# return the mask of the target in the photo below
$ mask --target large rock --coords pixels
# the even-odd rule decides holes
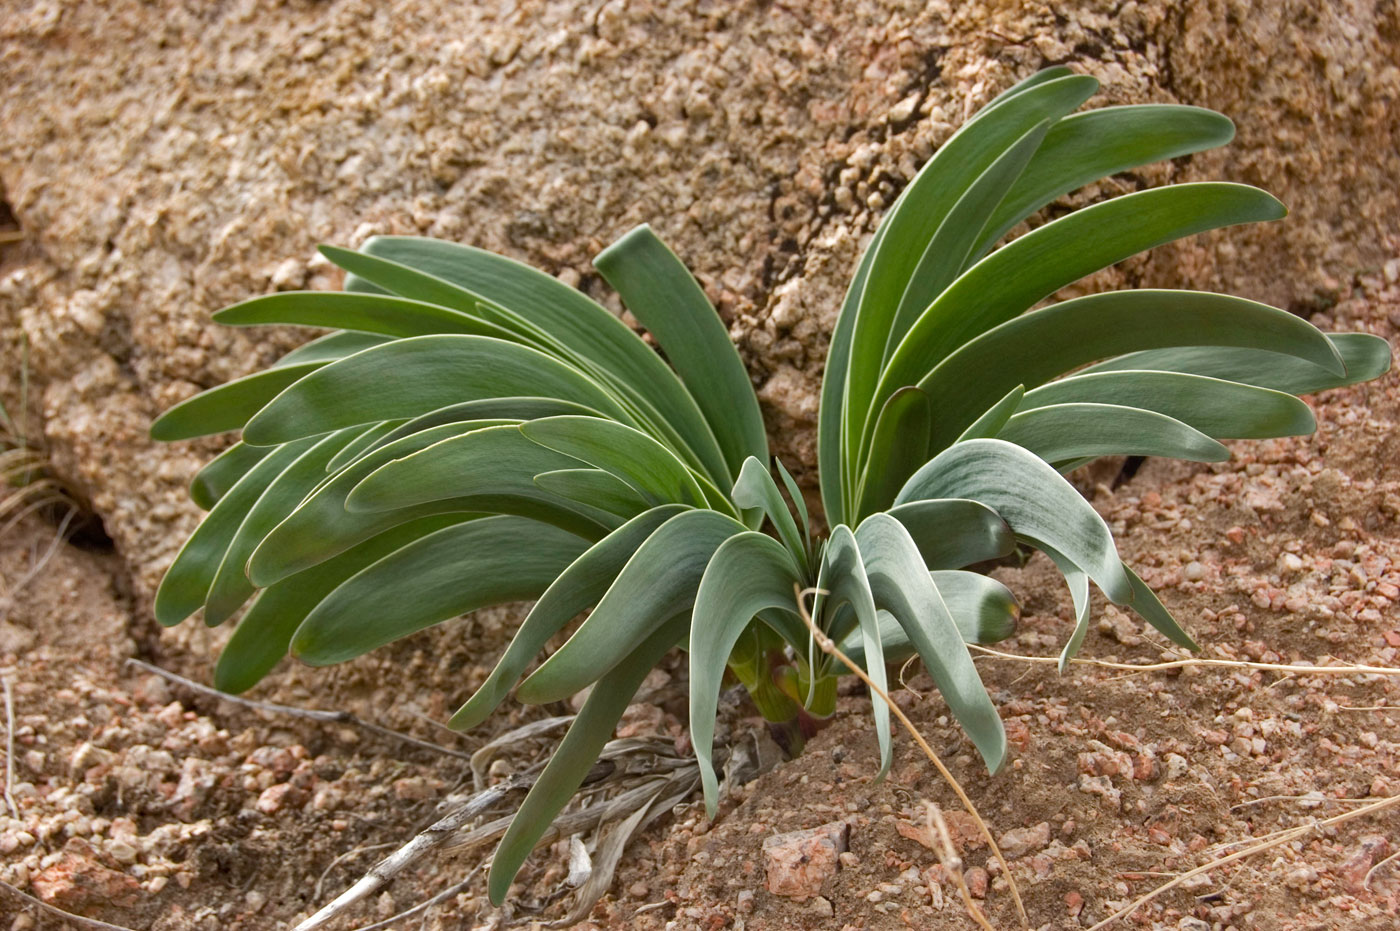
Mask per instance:
[[[156,446],[144,434],[155,413],[198,390],[263,366],[300,337],[288,332],[231,332],[208,322],[218,307],[268,289],[336,286],[337,275],[313,253],[318,240],[357,245],[372,233],[420,233],[464,241],[517,256],[611,301],[587,263],[596,250],[637,222],[650,221],[694,269],[732,326],[766,406],[775,449],[811,482],[817,388],[830,327],[861,242],[911,173],[968,114],[1012,81],[1049,62],[1071,62],[1104,80],[1100,102],[1183,101],[1222,109],[1240,124],[1233,147],[1113,182],[1112,191],[1160,181],[1222,177],[1263,184],[1294,207],[1288,222],[1218,234],[1127,263],[1108,280],[1227,289],[1303,309],[1326,301],[1330,282],[1378,260],[1382,219],[1400,215],[1395,184],[1400,75],[1390,53],[1400,28],[1394,4],[1310,1],[1305,11],[1268,2],[1074,3],[1024,10],[1020,4],[827,0],[813,3],[493,2],[236,2],[209,7],[171,1],[74,4],[10,3],[0,25],[0,183],[25,239],[0,247],[0,348],[13,361],[26,340],[44,433],[59,472],[86,490],[132,570],[135,593],[144,601],[198,517],[183,488],[221,441]],[[16,403],[19,366],[0,365],[0,398]]]

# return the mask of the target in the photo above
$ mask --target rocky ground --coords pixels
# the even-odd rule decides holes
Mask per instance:
[[[264,364],[300,336],[210,327],[208,313],[253,292],[336,284],[310,248],[319,239],[355,245],[373,232],[418,232],[468,241],[530,261],[606,300],[588,257],[635,222],[650,220],[697,272],[730,324],[763,399],[774,448],[812,485],[814,400],[828,331],[860,243],[913,170],[972,109],[1036,66],[1068,60],[1105,81],[1104,103],[1167,99],[1221,108],[1240,125],[1232,147],[1115,180],[1108,189],[1217,177],[1262,184],[1291,205],[1289,221],[1198,238],[1129,262],[1090,283],[1219,288],[1285,305],[1325,328],[1400,333],[1398,19],[1393,5],[1188,0],[1180,4],[818,3],[450,3],[63,3],[12,2],[0,28],[0,354],[0,398],[14,410],[25,372],[46,452],[106,527],[49,552],[56,528],[33,519],[0,540],[0,671],[10,688],[13,781],[0,807],[0,879],[57,907],[135,929],[278,929],[310,914],[472,784],[463,754],[546,711],[516,712],[465,738],[436,726],[492,663],[519,611],[484,611],[333,670],[282,669],[252,696],[305,708],[339,709],[445,747],[429,750],[356,727],[249,709],[200,694],[127,664],[134,657],[205,682],[222,633],[191,624],[161,632],[149,617],[152,588],[197,516],[183,488],[218,440],[160,448],[144,436],[151,415],[179,398]],[[1049,667],[987,656],[980,662],[1014,740],[1012,765],[988,779],[922,674],[896,695],[1003,841],[1034,928],[1089,927],[1138,895],[1244,842],[1397,794],[1397,679],[1210,666],[1140,673],[1078,664],[1064,677]],[[1320,429],[1315,438],[1235,444],[1231,462],[1205,467],[1150,461],[1132,475],[1101,468],[1082,482],[1133,562],[1214,658],[1257,662],[1399,666],[1400,375],[1382,381],[1313,398]],[[902,736],[891,777],[878,785],[867,695],[855,688],[805,754],[736,791],[713,824],[692,803],[645,831],[589,921],[598,928],[973,928],[930,839],[925,802],[947,811],[972,890],[998,930],[1018,927],[1005,880],[930,766]],[[1183,883],[1117,925],[1175,929],[1394,928],[1400,880],[1400,818],[1394,810],[1317,830]],[[481,881],[401,926],[448,929],[550,921],[565,913],[566,844],[532,859],[508,913],[487,907]],[[1045,563],[999,570],[1027,610],[1011,652],[1050,657],[1071,628],[1068,598]],[[393,915],[469,874],[479,854],[434,857],[339,922],[347,930]],[[1143,664],[1169,654],[1136,619],[1100,604],[1083,657]],[[630,734],[681,735],[685,677],[670,667],[627,718]],[[814,839],[799,875],[769,877],[766,839],[838,822],[840,843]],[[0,887],[0,929],[62,928]],[[757,725],[735,706],[725,721],[737,735]]]

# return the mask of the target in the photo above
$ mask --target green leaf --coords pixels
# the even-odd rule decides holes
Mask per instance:
[[[972,255],[980,257],[1015,225],[1063,195],[1095,181],[1140,166],[1225,145],[1234,137],[1234,126],[1228,118],[1211,110],[1187,106],[1149,104],[1103,108],[1067,116],[1053,126],[1031,161],[989,220]]]
[[[302,502],[305,496],[325,478],[326,463],[359,432],[350,430],[329,435],[313,445],[280,473],[247,510],[222,559],[205,600],[204,620],[209,627],[217,626],[228,620],[257,590],[247,578],[246,565],[251,554],[266,535]]]
[[[1278,351],[1267,351],[1268,346],[1258,348],[1186,345],[1180,348],[1151,349],[1119,356],[1084,369],[1080,374],[1137,369],[1172,371],[1212,377],[1300,395],[1371,380],[1389,371],[1392,352],[1387,341],[1374,335],[1361,333],[1325,334],[1344,363],[1344,372]]]
[[[601,677],[563,739],[520,807],[500,843],[493,858],[488,881],[490,900],[497,905],[501,904],[520,867],[553,821],[586,778],[621,717],[648,673],[684,634],[689,615],[683,614],[668,619],[611,671]]]
[[[627,417],[613,398],[588,377],[545,354],[514,343],[480,336],[439,335],[402,339],[370,349],[316,371],[276,397],[245,425],[244,440],[255,445],[268,445],[349,426],[417,416],[456,402],[529,395],[572,401],[626,421]]]
[[[560,572],[587,549],[587,541],[552,526],[513,516],[493,516],[456,524],[417,539],[350,577],[317,605],[297,629],[292,639],[292,655],[312,665],[327,665],[348,660],[421,629],[483,607],[538,597]]]
[[[690,627],[690,735],[700,770],[708,817],[715,817],[718,803],[718,783],[711,757],[719,694],[728,659],[743,632],[761,610],[796,610],[795,593],[801,586],[801,576],[790,552],[770,536],[750,531],[729,536],[714,552],[704,570],[694,602],[694,618]]]
[[[872,657],[877,660],[867,668],[867,673],[877,688],[889,694],[885,665],[886,647],[878,613],[857,542],[848,525],[838,525],[832,532],[825,548],[817,582],[818,595],[813,607],[813,616],[821,622],[827,635],[839,639],[842,632],[835,622],[846,607],[855,621],[850,640],[859,650],[862,657]],[[871,695],[872,709],[881,763],[876,779],[882,778],[887,773],[892,760],[889,706],[877,695]]]
[[[981,681],[962,636],[921,558],[916,544],[901,522],[886,514],[874,514],[854,531],[876,605],[894,616],[916,650],[955,718],[962,725],[982,756],[990,772],[997,772],[1005,758],[1006,740],[1002,723]]]
[[[1154,411],[1112,404],[1084,403],[1063,403],[1034,408],[1014,415],[1000,432],[999,438],[1023,447],[1051,463],[1062,463],[1077,459],[1113,455],[1157,456],[1207,462],[1223,461],[1229,458],[1229,450],[1216,440],[1184,423]]]
[[[1090,598],[1089,577],[1075,565],[1074,561],[1060,553],[1052,547],[1043,545],[1042,549],[1055,564],[1063,576],[1070,591],[1076,620],[1071,636],[1062,649],[1059,657],[1058,668],[1061,674],[1065,672],[1072,657],[1077,654],[1087,633],[1091,607]]]
[[[1153,627],[1178,645],[1194,651],[1200,650],[1199,646],[1177,622],[1155,594],[1132,568],[1125,566],[1125,570],[1133,587],[1134,597],[1131,607]]]
[[[290,291],[259,296],[231,306],[213,314],[214,321],[223,325],[240,327],[276,324],[335,328],[394,337],[409,337],[448,333],[481,335],[519,342],[515,333],[468,313],[439,305],[387,295],[339,291]]]
[[[925,305],[905,309],[906,322],[894,333],[903,297],[908,290],[911,303],[943,290],[943,280],[929,282],[938,289],[930,291],[912,280],[918,269],[940,280],[946,271],[957,272],[988,215],[1040,141],[1049,124],[1077,108],[1098,89],[1098,81],[1086,75],[1069,75],[1040,83],[1003,100],[994,111],[969,122],[937,151],[910,183],[903,197],[881,225],[889,225],[867,275],[852,340],[844,406],[845,469],[847,481],[854,482],[860,471],[873,418],[896,388],[915,383],[920,371],[894,385],[881,379],[889,336],[899,342],[910,322],[925,314]],[[942,240],[938,248],[951,250],[950,267],[939,267],[939,253],[930,254],[927,266],[919,267],[934,238]],[[968,191],[1012,147],[1017,149],[973,194]],[[954,222],[939,236],[945,218]],[[924,359],[938,359],[940,355],[924,355]],[[961,211],[955,208],[966,194]],[[890,365],[900,358],[896,351]]]
[[[856,505],[852,517],[857,520],[870,513],[887,509],[905,478],[927,460],[932,409],[929,396],[916,387],[905,387],[895,392],[885,403],[879,415],[860,482]]]
[[[775,457],[774,461],[780,476],[788,493],[798,519],[810,553],[812,549],[811,545],[812,539],[809,514],[804,496],[798,484],[781,460]]]
[[[245,473],[276,448],[274,447],[252,447],[237,441],[198,471],[191,483],[189,495],[195,504],[204,510],[210,510]]]
[[[1011,591],[999,582],[980,573],[952,570],[931,572],[932,579],[944,601],[964,641],[968,643],[987,644],[1001,641],[1012,635],[1021,612],[1020,604]],[[874,668],[883,668],[884,664],[900,662],[917,653],[896,618],[886,612],[879,612],[878,629],[883,658]],[[873,674],[873,668],[867,665],[867,657],[874,655],[858,631],[843,632],[845,638],[840,647],[848,656]]]
[[[888,358],[915,320],[967,266],[978,238],[995,210],[1035,154],[1054,122],[1050,117],[1033,126],[1003,152],[969,185],[949,211],[925,249],[901,297],[886,340],[882,362]]]
[[[381,447],[331,476],[301,503],[291,514],[272,530],[254,552],[248,563],[249,578],[258,587],[266,587],[336,555],[399,524],[442,513],[471,511],[485,503],[479,499],[435,501],[411,508],[373,513],[350,512],[345,500],[358,483],[382,465],[430,446],[444,439],[479,429],[492,421],[447,424],[425,430]]]
[[[383,442],[385,438],[393,433],[404,424],[404,421],[387,421],[368,428],[357,430],[357,435],[340,449],[326,464],[324,471],[328,473],[338,472],[367,452]]]
[[[730,479],[737,477],[747,456],[767,461],[767,436],[750,378],[723,325],[699,285],[672,251],[644,224],[624,235],[596,257],[593,263],[641,323],[651,333],[703,413],[722,450]]]
[[[1000,400],[990,407],[960,434],[954,442],[959,442],[979,438],[993,438],[1000,432],[1016,411],[1026,393],[1024,384],[1013,388]]]
[[[481,723],[496,709],[533,659],[568,622],[601,599],[639,547],[665,522],[686,510],[684,506],[672,504],[652,509],[637,516],[593,545],[558,576],[540,597],[518,629],[488,678],[450,720],[448,726],[456,730],[467,730]]]
[[[725,540],[748,529],[734,519],[709,510],[688,510],[665,521],[636,551],[596,607],[565,644],[518,686],[517,700],[533,704],[561,700],[584,688],[628,655],[628,650],[669,618],[692,607],[701,578],[710,559]]]
[[[312,440],[301,440],[276,449],[246,472],[215,505],[183,546],[162,580],[154,598],[153,613],[162,626],[174,626],[202,607],[225,553],[245,514],[270,483],[311,445]]]
[[[518,428],[531,441],[562,454],[580,460],[612,474],[633,488],[652,506],[673,502],[705,506],[707,499],[694,475],[673,452],[645,434],[619,423],[595,417],[559,416],[526,422]]]
[[[561,469],[534,475],[535,484],[549,493],[576,503],[600,509],[629,519],[647,510],[651,505],[632,487],[610,472],[600,469]]]
[[[332,558],[262,590],[235,627],[232,636],[220,655],[214,671],[214,686],[221,691],[238,694],[254,686],[286,656],[295,630],[316,605],[344,581],[375,562],[417,539],[433,532],[476,517],[468,514],[446,514],[402,524],[361,543]]]
[[[202,392],[168,409],[150,427],[150,436],[157,441],[166,442],[189,439],[240,429],[270,401],[289,386],[324,366],[326,362],[307,362],[269,368]],[[325,433],[334,428],[317,428],[314,433]],[[251,445],[276,445],[270,442]]]
[[[371,347],[390,341],[386,337],[373,334],[349,331],[337,331],[309,341],[289,352],[273,363],[273,367],[278,367],[315,362],[331,362]]]
[[[1316,424],[1310,408],[1291,394],[1209,377],[1172,372],[1126,370],[1077,375],[1045,384],[1026,395],[1020,410],[1025,411],[1065,403],[1089,403],[1112,404],[1154,411],[1176,419],[1214,438],[1261,438],[1311,434]]]
[[[1000,514],[1019,538],[1036,546],[1046,545],[1066,555],[1098,584],[1115,603],[1124,604],[1132,601],[1132,590],[1105,522],[1070,484],[1044,461],[1019,446],[997,439],[976,439],[949,447],[915,473],[897,496],[896,505],[921,499],[966,498],[979,501]]]
[[[805,540],[785,502],[779,489],[770,472],[758,458],[750,457],[745,462],[731,492],[732,501],[740,509],[760,509],[772,524],[780,540],[795,557],[805,559],[808,551]]]
[[[1340,372],[1341,363],[1330,341],[1305,321],[1287,312],[1241,298],[1202,292],[1166,290],[1135,290],[1095,294],[1062,302],[1005,322],[961,347],[924,377],[919,386],[941,401],[935,411],[930,452],[945,447],[1017,383],[1034,388],[1078,366],[1135,349],[1206,344],[1267,348],[1299,357]]]
[[[524,421],[561,415],[599,416],[596,411],[571,402],[551,398],[529,397],[503,397],[456,403],[439,408],[411,419],[376,441],[375,449],[424,430],[448,424],[484,420],[507,421]]]
[[[412,237],[373,237],[363,246],[364,253],[401,264],[462,287],[525,318],[563,345],[595,363],[598,368],[629,388],[632,398],[655,408],[658,424],[674,426],[714,481],[729,477],[723,454],[700,408],[675,374],[637,335],[607,310],[578,291],[533,268],[489,252],[449,242]]]
[[[953,498],[914,500],[899,504],[888,511],[889,515],[902,523],[915,541],[926,567],[932,570],[954,569],[1010,555],[1015,549],[1015,536],[1006,521],[993,509],[978,501]]]
[[[877,405],[902,385],[920,383],[934,364],[974,337],[1021,314],[1038,301],[1085,276],[1145,250],[1204,231],[1250,222],[1279,219],[1286,211],[1270,194],[1244,185],[1211,182],[1177,185],[1125,195],[1078,210],[1024,235],[977,263],[954,282],[917,320],[891,358],[873,400]]]
[[[1001,92],[972,117],[978,119],[991,112],[993,107],[1009,98],[1032,88],[1056,79],[1071,76],[1075,74],[1069,67],[1062,65],[1056,65],[1039,70],[1021,81]]]

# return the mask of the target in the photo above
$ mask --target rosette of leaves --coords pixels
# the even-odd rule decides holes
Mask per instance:
[[[151,432],[163,441],[241,430],[241,439],[197,474],[191,496],[209,512],[170,567],[154,603],[158,620],[172,625],[201,610],[211,626],[245,612],[217,664],[216,685],[233,693],[251,687],[288,652],[311,665],[337,663],[487,604],[535,600],[492,673],[450,720],[456,729],[477,725],[505,700],[550,703],[593,688],[495,853],[489,891],[497,903],[550,822],[572,797],[648,671],[672,648],[689,651],[690,731],[711,812],[718,793],[711,759],[717,699],[727,674],[741,683],[792,753],[834,707],[839,667],[815,645],[801,610],[884,684],[886,662],[917,655],[990,770],[1005,757],[1004,729],[965,644],[1005,638],[1019,614],[1015,596],[995,580],[967,569],[1030,546],[1049,555],[1068,581],[1078,620],[1062,657],[1073,655],[1087,628],[1091,583],[1182,646],[1195,645],[1117,552],[1107,526],[1062,475],[1107,454],[1225,460],[1224,439],[1308,434],[1315,421],[1298,395],[1372,378],[1389,368],[1388,345],[1365,333],[1326,335],[1295,315],[1239,297],[1182,290],[1114,290],[1037,306],[1074,281],[1154,246],[1208,230],[1283,217],[1283,205],[1257,188],[1227,183],[1180,184],[1113,197],[1050,220],[998,247],[1011,230],[1063,195],[1110,175],[1227,143],[1233,124],[1211,110],[1158,104],[1075,111],[1098,89],[1095,79],[1053,67],[995,98],[937,151],[888,211],[860,261],[831,338],[820,407],[818,474],[829,535],[817,537],[793,477],[770,464],[759,402],[724,326],[683,264],[646,226],[633,230],[598,256],[595,264],[665,357],[599,304],[542,272],[470,246],[417,238],[375,237],[360,250],[322,249],[347,275],[344,292],[270,293],[218,312],[216,321],[235,326],[283,324],[331,329],[265,370],[202,393],[164,413]],[[882,767],[890,761],[889,710],[873,703]],[[535,666],[548,641],[586,613],[565,644]]]

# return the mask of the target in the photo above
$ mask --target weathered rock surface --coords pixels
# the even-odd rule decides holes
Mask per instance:
[[[198,390],[262,366],[300,338],[291,332],[231,331],[208,322],[219,306],[272,289],[335,286],[335,273],[312,250],[318,240],[356,245],[374,232],[419,233],[470,242],[532,262],[609,301],[588,259],[635,222],[651,221],[698,274],[732,326],[765,404],[776,450],[811,479],[817,388],[829,330],[860,244],[903,183],[965,116],[1015,79],[1049,62],[1072,62],[1104,80],[1100,102],[1180,101],[1212,106],[1237,119],[1240,138],[1228,149],[1119,180],[1113,189],[1171,180],[1224,177],[1265,185],[1294,208],[1291,221],[1201,238],[1129,263],[1110,277],[1143,283],[1222,288],[1292,306],[1325,305],[1336,282],[1379,260],[1400,201],[1393,183],[1399,139],[1396,7],[1357,0],[1293,7],[1235,0],[1191,0],[1173,5],[1081,2],[1024,10],[1020,4],[925,2],[704,3],[426,2],[392,8],[365,0],[230,3],[208,8],[172,2],[73,5],[40,0],[10,4],[0,24],[0,184],[24,239],[0,247],[0,348],[13,361],[26,341],[44,434],[61,473],[87,491],[132,570],[137,596],[146,599],[197,516],[183,488],[220,440],[158,447],[144,433],[153,414]],[[0,398],[16,403],[19,366],[0,366]]]

